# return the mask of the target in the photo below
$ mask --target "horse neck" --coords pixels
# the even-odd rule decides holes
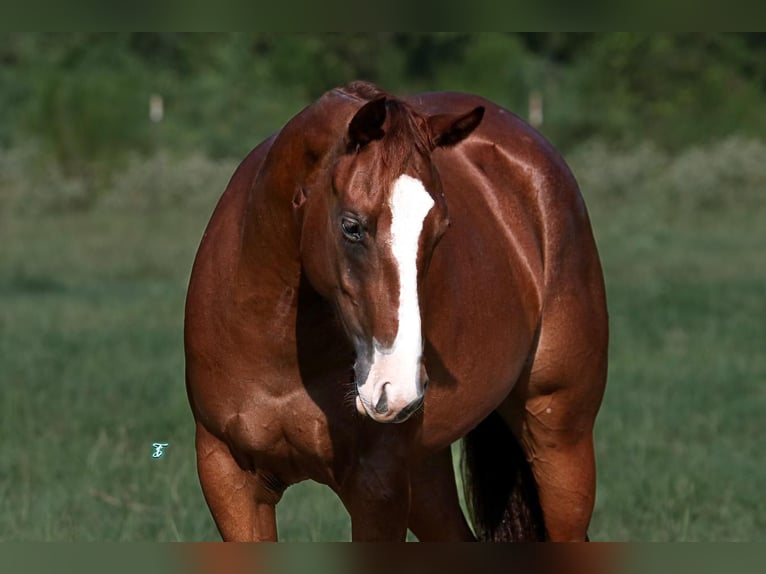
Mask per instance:
[[[251,188],[243,215],[238,276],[243,285],[265,284],[280,285],[297,289],[300,275],[299,229],[294,219],[291,207],[291,200],[287,191],[289,183],[277,181],[268,174],[259,174],[254,186]]]
[[[313,170],[324,164],[345,131],[348,121],[359,105],[359,101],[332,90],[296,116],[283,128],[270,147],[249,194],[242,227],[242,273],[246,275],[256,272],[262,282],[268,278],[297,289],[300,279],[300,226],[293,204],[297,192],[305,188]]]

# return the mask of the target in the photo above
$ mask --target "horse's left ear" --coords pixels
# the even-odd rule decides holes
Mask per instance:
[[[478,106],[469,112],[464,114],[439,114],[428,117],[427,121],[434,148],[439,147],[446,147],[454,145],[466,138],[481,123],[485,110],[484,106]]]

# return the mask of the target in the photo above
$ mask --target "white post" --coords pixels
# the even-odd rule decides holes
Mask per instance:
[[[154,123],[158,123],[162,121],[164,116],[164,104],[163,97],[158,94],[152,94],[149,99],[149,116],[150,120]]]
[[[543,101],[541,93],[534,89],[529,96],[529,122],[536,130],[543,124]]]

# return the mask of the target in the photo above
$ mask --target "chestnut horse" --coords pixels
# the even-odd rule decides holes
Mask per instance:
[[[350,514],[353,541],[404,541],[408,527],[420,540],[585,540],[595,497],[593,426],[606,384],[608,327],[602,271],[584,203],[575,180],[561,158],[543,138],[510,112],[475,95],[433,92],[399,99],[366,82],[355,82],[325,94],[252,151],[235,172],[210,221],[198,251],[188,290],[185,329],[187,391],[195,420],[198,471],[205,498],[224,540],[277,540],[275,508],[286,487],[309,478],[331,487]],[[459,506],[450,445],[463,437],[466,496],[473,520],[472,530]]]

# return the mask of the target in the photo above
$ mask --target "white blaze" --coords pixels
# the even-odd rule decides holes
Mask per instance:
[[[399,286],[398,328],[391,348],[384,348],[375,340],[371,367],[367,380],[373,385],[364,385],[371,394],[365,402],[374,406],[380,396],[382,387],[386,383],[390,383],[386,388],[388,407],[393,411],[398,411],[417,399],[421,393],[419,379],[422,348],[421,319],[418,299],[417,276],[417,259],[420,237],[426,217],[434,205],[434,201],[419,180],[407,175],[401,175],[394,184],[389,203],[392,215],[391,232],[391,250],[398,270]]]
[[[421,351],[421,322],[417,286],[417,260],[419,241],[425,219],[435,202],[425,189],[421,181],[404,174],[396,180],[390,200],[390,206],[392,214],[391,235],[391,247],[393,256],[398,266],[400,291],[398,315],[398,329],[392,350],[411,351],[419,358]]]

